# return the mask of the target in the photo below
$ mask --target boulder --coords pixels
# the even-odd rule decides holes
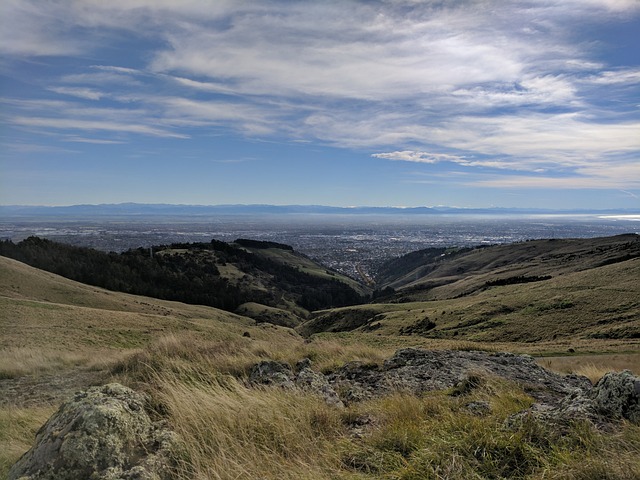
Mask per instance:
[[[8,480],[75,480],[80,479],[103,480],[164,480],[170,478],[172,472],[171,455],[179,445],[177,435],[169,430],[161,423],[154,423],[145,410],[145,397],[124,386],[114,383],[80,392],[62,406],[41,428],[36,436],[35,445],[19,459],[9,472]]]
[[[599,415],[614,419],[625,419],[635,423],[640,424],[640,377],[634,376],[630,371],[626,370],[619,373],[612,372],[608,373],[602,377],[592,390],[588,393],[588,397],[592,400],[594,411]]]
[[[308,358],[297,363],[298,371],[294,380],[297,387],[322,397],[328,405],[335,406],[340,408],[344,408],[344,403],[340,400],[339,396],[329,383],[325,375],[321,373],[316,372],[311,369],[311,362]]]
[[[291,389],[295,387],[295,385],[292,379],[293,375],[291,368],[287,363],[270,360],[264,360],[253,366],[250,371],[249,376],[249,383],[254,386],[261,385],[277,386],[284,388]]]
[[[518,425],[525,418],[532,417],[536,420],[549,424],[566,424],[575,420],[586,420],[601,428],[608,428],[617,421],[626,420],[640,425],[640,378],[633,375],[629,370],[618,373],[614,372],[606,373],[592,389],[576,389],[565,397],[558,405],[539,403],[534,405],[529,409],[514,415],[507,420],[507,425]]]

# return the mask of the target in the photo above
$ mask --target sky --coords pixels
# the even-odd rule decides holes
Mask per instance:
[[[337,206],[421,206],[640,209],[640,0],[370,0],[366,1],[112,0],[1,0],[0,5],[0,205],[61,205],[133,202],[191,204],[317,204]]]

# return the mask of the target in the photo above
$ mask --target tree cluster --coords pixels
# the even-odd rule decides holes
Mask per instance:
[[[254,302],[274,306],[280,305],[283,298],[288,298],[304,308],[312,310],[356,304],[363,301],[359,294],[346,284],[336,280],[308,274],[293,267],[250,252],[238,246],[215,240],[208,243],[179,243],[134,249],[121,253],[107,253],[88,248],[73,246],[35,237],[30,237],[16,244],[10,241],[0,241],[0,254],[76,281],[117,291],[194,304],[206,305],[232,311],[245,302]],[[232,264],[250,278],[260,278],[260,282],[269,288],[259,288],[250,282],[232,282],[221,276],[218,267],[228,263]]]

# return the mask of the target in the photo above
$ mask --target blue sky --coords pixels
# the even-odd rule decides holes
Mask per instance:
[[[125,202],[203,204],[240,203],[411,206],[582,208],[640,208],[640,0],[573,0],[323,1],[79,0],[75,1],[1,0],[0,13],[0,204],[58,205]]]

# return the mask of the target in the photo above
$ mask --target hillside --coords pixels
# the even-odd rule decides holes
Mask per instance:
[[[296,317],[306,317],[310,310],[360,303],[369,292],[351,279],[322,267],[287,246],[273,243],[245,240],[229,243],[213,240],[207,243],[186,243],[155,246],[149,249],[134,249],[118,254],[71,246],[33,237],[15,244],[9,241],[0,242],[0,254],[77,281],[117,291],[194,304],[206,305],[232,311],[249,302],[284,310]]]
[[[602,238],[533,240],[525,242],[476,248],[438,248],[421,250],[387,262],[380,268],[376,281],[380,289],[389,287],[402,292],[397,298],[406,298],[411,294],[418,293],[421,299],[431,299],[436,300],[468,295],[489,286],[533,282],[574,272],[583,271],[633,258],[640,257],[640,235],[629,234]]]
[[[325,331],[373,331],[381,335],[398,335],[445,339],[461,339],[486,342],[536,342],[563,339],[640,339],[640,238],[634,234],[593,240],[546,240],[444,253],[429,251],[412,254],[403,271],[399,270],[391,284],[399,287],[396,292],[381,299],[377,303],[316,313],[298,329],[302,334],[309,335]]]

